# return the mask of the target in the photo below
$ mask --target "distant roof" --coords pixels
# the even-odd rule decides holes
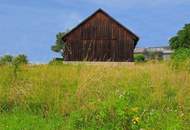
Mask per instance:
[[[166,54],[171,54],[175,52],[172,50],[164,50],[163,53]]]
[[[123,25],[116,20],[103,10],[102,9],[98,9],[98,10],[93,13],[93,14],[88,17],[82,22],[75,27],[66,34],[63,38],[63,39],[69,35],[78,28],[82,25],[87,21],[97,14],[97,13],[101,12],[102,13],[111,19],[115,22],[120,26],[125,29],[125,30],[131,34],[135,37],[135,42],[136,40],[135,47],[139,39],[139,37],[134,33]]]
[[[134,53],[144,53],[145,49],[146,48],[135,48]]]
[[[165,54],[170,54],[174,52],[169,46],[162,46],[160,47],[155,47],[141,48],[135,48],[134,53],[138,54],[139,53],[144,53],[146,51],[157,52],[161,52]]]
[[[154,48],[161,48],[166,49],[170,49],[170,46],[158,46],[154,47],[147,47],[151,49]]]

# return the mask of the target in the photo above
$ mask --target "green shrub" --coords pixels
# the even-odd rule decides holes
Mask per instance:
[[[55,58],[48,63],[51,65],[58,65],[63,64],[63,59],[61,58]]]
[[[27,64],[28,62],[27,56],[23,54],[21,54],[17,56],[13,59],[13,64]]]
[[[181,69],[183,68],[187,70],[188,68],[189,70],[190,62],[190,49],[185,48],[181,48],[176,50],[175,51],[171,57],[171,62],[170,62],[173,69],[178,69],[182,68]]]
[[[10,55],[5,55],[1,57],[0,58],[0,65],[13,65],[18,64],[16,65],[21,64],[27,64],[28,62],[27,56],[23,54],[21,54],[19,55],[15,57],[14,57]]]
[[[134,57],[135,62],[144,62],[145,60],[145,56],[142,54],[135,54]]]
[[[188,59],[190,59],[190,49],[185,48],[181,48],[176,50],[175,51],[172,56],[172,59],[178,61],[184,61]]]
[[[9,55],[5,55],[1,57],[0,60],[0,65],[7,65],[11,64],[13,60],[13,56]]]

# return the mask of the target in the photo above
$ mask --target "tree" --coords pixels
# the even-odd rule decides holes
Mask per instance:
[[[63,56],[61,57],[64,57],[64,43],[62,39],[63,37],[66,33],[64,32],[61,33],[60,31],[56,36],[56,40],[55,45],[51,46],[51,50],[55,52],[59,53]]]
[[[28,62],[27,56],[23,54],[21,54],[17,56],[13,59],[13,63],[16,64],[27,64]]]
[[[178,31],[177,35],[173,37],[169,40],[169,43],[171,48],[177,50],[175,49],[184,48],[189,48],[190,50],[190,24],[186,24],[182,29]]]
[[[0,60],[0,64],[3,65],[7,65],[11,64],[13,60],[13,56],[9,55],[5,55],[1,57]]]

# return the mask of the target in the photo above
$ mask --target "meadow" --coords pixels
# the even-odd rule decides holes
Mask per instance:
[[[0,66],[0,130],[190,130],[190,72],[186,69],[174,69],[166,62],[149,63],[122,65],[114,65],[108,64],[96,65],[78,64],[48,65],[26,65],[15,68],[14,66]]]

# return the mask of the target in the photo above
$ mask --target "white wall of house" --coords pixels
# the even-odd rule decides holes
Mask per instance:
[[[166,46],[167,47],[156,47],[142,48],[137,48],[134,50],[134,54],[145,54],[145,53],[146,51],[151,52],[161,52],[162,54],[163,60],[169,60],[170,59],[172,54],[173,54],[174,51],[170,49],[170,48]],[[147,59],[149,58],[145,55],[146,59]]]

